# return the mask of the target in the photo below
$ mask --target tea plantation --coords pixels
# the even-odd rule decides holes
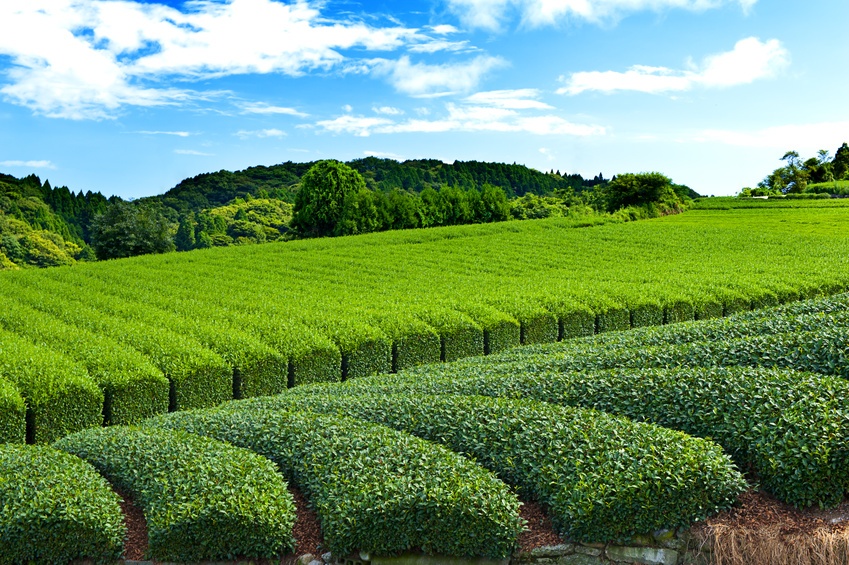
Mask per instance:
[[[826,207],[696,210],[657,220],[583,228],[563,219],[435,229],[153,256],[64,268],[3,273],[0,282],[0,563],[115,559],[124,533],[111,484],[135,495],[147,515],[151,558],[176,561],[276,556],[291,550],[294,508],[285,483],[291,481],[307,495],[319,518],[327,548],[339,555],[359,550],[386,555],[417,548],[442,555],[504,557],[511,554],[522,529],[517,494],[545,504],[558,531],[567,539],[602,543],[693,523],[729,506],[747,485],[739,469],[755,469],[762,488],[796,506],[836,506],[849,488],[849,413],[845,405],[849,372],[849,224],[849,207]]]

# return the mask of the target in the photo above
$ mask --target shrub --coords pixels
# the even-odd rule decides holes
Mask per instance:
[[[236,406],[287,410],[306,406],[322,412],[335,411],[399,429],[441,444],[456,452],[468,454],[498,476],[549,507],[556,527],[564,536],[582,541],[599,542],[625,539],[639,533],[687,525],[730,505],[746,484],[721,449],[713,443],[648,424],[641,424],[591,410],[560,407],[534,401],[507,400],[468,396],[391,396],[367,395],[343,396],[329,387],[330,394],[288,395],[242,402]]]
[[[89,374],[104,392],[104,422],[108,424],[126,424],[138,422],[157,413],[166,412],[168,408],[169,382],[149,361],[135,350],[122,345],[110,339],[64,323],[53,317],[17,302],[16,298],[22,290],[13,287],[4,289],[7,299],[0,315],[0,323],[8,330],[30,339],[45,347],[66,355],[85,367]]]
[[[599,372],[520,372],[511,364],[486,368],[469,363],[461,370],[445,375],[389,375],[365,380],[345,388],[345,392],[368,394],[454,394],[533,399],[561,405],[596,409],[638,421],[645,421],[716,441],[744,468],[753,465],[763,486],[781,500],[802,507],[810,505],[835,506],[849,490],[849,467],[845,447],[849,439],[849,413],[842,405],[842,399],[849,396],[849,382],[839,378],[784,370],[745,368],[622,369]],[[302,394],[314,393],[306,388]]]
[[[26,425],[25,421],[26,411],[26,405],[18,390],[17,386],[11,382],[0,377],[0,444],[7,443],[24,443],[26,438]]]
[[[434,305],[416,312],[421,319],[436,330],[441,340],[441,361],[451,361],[465,357],[484,355],[484,343],[483,330],[469,317],[455,310]]]
[[[20,563],[66,563],[78,560],[90,559],[98,563],[110,563],[116,561],[122,553],[125,530],[118,497],[91,465],[74,456],[47,446],[27,446],[0,444],[0,564],[9,565]]]
[[[112,483],[132,494],[144,511],[147,520],[150,558],[168,561],[229,560],[241,555],[262,558],[276,557],[293,549],[294,541],[291,534],[295,519],[294,503],[283,479],[268,460],[251,452],[211,439],[173,430],[112,427],[80,431],[55,443],[56,447],[85,459]]]
[[[325,547],[338,555],[346,555],[358,550],[383,555],[422,548],[425,552],[456,556],[483,555],[500,558],[508,556],[514,548],[521,528],[516,497],[497,478],[477,465],[441,447],[386,427],[338,416],[260,411],[229,412],[216,410],[174,413],[152,420],[148,425],[170,427],[206,435],[255,451],[274,461],[282,473],[296,482],[308,496],[320,520]]]
[[[377,326],[381,328],[392,341],[392,371],[399,371],[419,365],[430,363],[439,362],[441,357],[441,342],[438,334],[429,326],[413,315],[400,312],[391,312],[392,316],[382,311],[382,313],[372,313]]]
[[[16,335],[0,330],[0,379],[5,379],[16,386],[27,407],[27,443],[48,443],[70,433],[90,427],[102,425],[104,394],[89,376],[84,368],[64,356],[33,344]]]

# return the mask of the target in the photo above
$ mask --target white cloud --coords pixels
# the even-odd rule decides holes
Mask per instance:
[[[181,137],[187,137],[192,134],[188,132],[182,131],[152,131],[142,130],[144,131],[128,132],[131,133],[150,135],[169,135]]]
[[[674,70],[663,67],[655,67],[639,65],[631,67],[627,72],[605,71],[577,72],[561,79],[565,84],[557,93],[574,95],[587,91],[596,91],[608,93],[619,91],[634,91],[650,93],[685,91],[697,86],[712,87],[725,87],[751,83],[756,80],[775,76],[789,64],[789,53],[778,40],[772,39],[762,43],[758,38],[751,37],[738,41],[732,51],[706,57],[698,70]]]
[[[269,129],[255,130],[253,131],[241,130],[235,134],[243,139],[251,137],[265,138],[272,137],[282,137],[287,135],[284,131],[274,128]]]
[[[484,77],[493,70],[507,65],[506,61],[499,57],[481,55],[471,60],[461,63],[450,63],[435,65],[420,63],[411,63],[410,58],[405,56],[393,61],[380,59],[374,61],[374,72],[379,75],[386,75],[390,83],[399,91],[414,96],[423,96],[444,95],[450,92],[466,92],[475,88]]]
[[[377,28],[355,21],[329,21],[309,2],[301,1],[290,4],[268,0],[197,0],[185,3],[186,12],[165,5],[131,0],[30,0],[0,3],[0,54],[10,57],[12,64],[0,93],[7,100],[48,116],[81,119],[110,118],[123,106],[158,106],[182,103],[205,96],[190,90],[162,87],[160,79],[192,80],[247,73],[279,73],[297,76],[316,69],[331,69],[344,60],[341,49],[393,50],[418,41],[417,32],[400,26]],[[300,114],[287,108],[283,113]]]
[[[5,167],[39,168],[44,168],[55,169],[56,167],[50,160],[32,160],[28,161],[14,160],[8,160],[6,161],[0,161],[0,166]]]
[[[434,53],[444,51],[455,51],[474,50],[472,49],[468,40],[454,42],[445,40],[434,40],[432,39],[421,43],[412,45],[407,49],[411,52],[418,53]]]
[[[648,10],[659,11],[670,9],[684,9],[694,11],[702,11],[726,4],[739,4],[744,12],[748,12],[757,0],[445,0],[450,8],[469,27],[497,30],[514,14],[518,14],[525,25],[533,27],[556,24],[564,20],[575,20],[599,23],[606,21],[615,21],[629,13]]]
[[[178,154],[188,155],[201,156],[212,156],[215,154],[208,153],[192,150],[177,149],[173,151]]]
[[[242,112],[248,114],[277,115],[277,114],[297,116],[298,117],[306,117],[309,115],[292,108],[269,105],[262,103],[257,103],[255,104],[246,104],[242,106]]]
[[[849,129],[849,121],[785,125],[756,130],[730,130],[712,129],[702,131],[694,140],[705,142],[719,142],[727,145],[757,148],[772,148],[780,152],[795,150],[804,155],[814,155],[819,149],[826,148],[831,150],[846,141],[846,133]]]
[[[461,30],[452,25],[443,24],[443,25],[428,26],[433,32],[439,35],[445,35],[457,33]]]
[[[366,151],[363,154],[367,156],[372,156],[374,157],[392,159],[400,162],[406,160],[406,158],[394,153],[390,152]]]
[[[535,99],[539,97],[539,91],[534,89],[519,89],[517,90],[502,90],[483,92],[477,93],[466,98],[466,102],[477,104],[486,104],[498,107],[510,109],[552,109],[553,107]]]
[[[400,115],[404,114],[404,111],[394,107],[386,106],[380,107],[373,107],[372,110],[376,113],[386,115]]]
[[[542,135],[561,135],[584,136],[604,135],[607,131],[604,127],[596,125],[575,124],[557,116],[546,115],[540,116],[522,116],[518,111],[505,108],[477,105],[457,105],[449,102],[446,106],[446,115],[432,119],[409,119],[399,122],[384,118],[374,118],[345,115],[332,120],[321,121],[314,125],[319,128],[334,133],[350,133],[365,137],[374,134],[411,133],[432,133],[456,131],[477,132],[485,131],[498,132],[521,132]]]
[[[316,126],[333,133],[351,133],[363,137],[369,136],[375,128],[387,125],[393,123],[389,120],[384,118],[377,118],[357,117],[348,115],[344,115],[332,120],[323,120],[316,123]]]

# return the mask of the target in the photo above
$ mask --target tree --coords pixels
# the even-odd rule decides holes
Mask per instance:
[[[786,183],[783,193],[800,193],[804,192],[807,185],[809,174],[802,164],[800,158],[799,153],[795,151],[789,151],[780,159],[787,162],[785,179]]]
[[[173,226],[166,219],[161,210],[149,204],[139,205],[117,199],[107,206],[106,211],[93,217],[91,229],[92,246],[98,259],[102,260],[107,259],[127,257],[152,253],[163,253],[173,251],[175,247],[172,237]]]
[[[304,237],[317,237],[346,235],[356,232],[356,206],[358,193],[366,188],[365,182],[360,174],[346,165],[337,161],[327,160],[318,162],[302,177],[300,188],[296,196],[291,226],[297,235]]]
[[[841,180],[845,179],[849,180],[849,145],[844,142],[840,148],[836,152],[834,157],[831,162],[833,176],[835,180]]]
[[[659,204],[671,207],[682,204],[682,199],[674,192],[672,180],[657,171],[651,173],[627,174],[617,175],[603,190],[603,196],[606,201],[607,210],[612,212],[624,207],[633,206],[644,206]]]
[[[194,249],[196,245],[195,230],[193,222],[189,217],[183,216],[180,220],[178,228],[174,238],[174,242],[177,250],[182,251],[186,251]]]

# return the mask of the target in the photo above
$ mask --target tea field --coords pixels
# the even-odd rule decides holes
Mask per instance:
[[[746,485],[739,469],[756,469],[763,488],[795,506],[836,505],[849,486],[847,387],[849,327],[849,207],[702,209],[649,221],[586,227],[564,219],[431,229],[154,256],[0,275],[0,496],[0,542],[6,562],[116,558],[123,533],[117,502],[106,481],[136,495],[148,519],[151,557],[175,561],[277,556],[290,550],[294,508],[284,483],[291,480],[307,495],[318,515],[327,547],[339,555],[359,550],[385,555],[418,547],[436,554],[499,557],[510,555],[522,528],[517,493],[547,505],[558,532],[570,540],[605,542],[692,523],[729,506]]]

